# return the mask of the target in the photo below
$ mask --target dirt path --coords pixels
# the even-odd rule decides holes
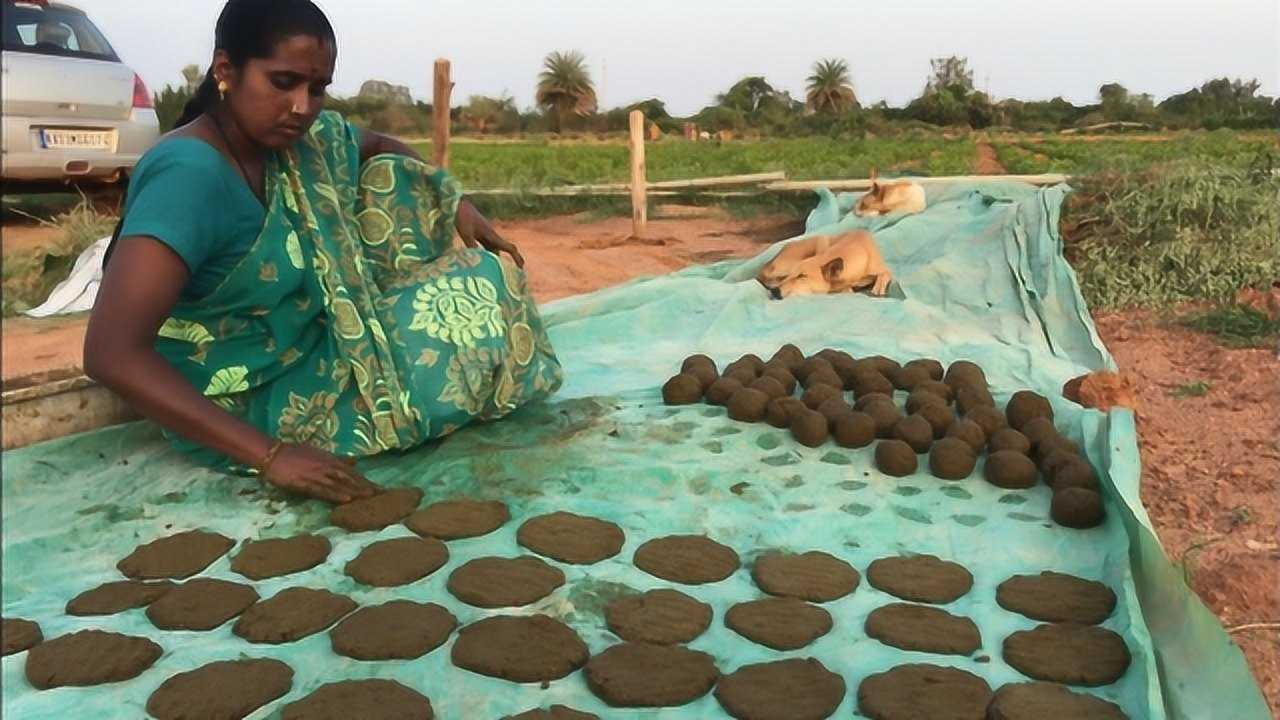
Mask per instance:
[[[1185,568],[1190,585],[1227,628],[1280,621],[1280,418],[1275,407],[1280,394],[1280,362],[1270,350],[1226,350],[1196,332],[1159,325],[1148,316],[1107,314],[1096,318],[1101,336],[1123,370],[1135,381],[1139,397],[1138,424],[1142,464],[1142,498],[1168,557]],[[1244,651],[1274,713],[1280,713],[1280,630],[1274,627],[1238,630],[1231,635]]]
[[[974,172],[979,175],[1000,175],[1007,174],[1007,170],[1000,162],[997,151],[984,137],[976,142],[976,157],[974,163]]]
[[[6,224],[0,237],[3,253],[6,257],[12,254],[35,252],[41,249],[56,246],[62,236],[62,230],[56,227],[45,226],[36,224]]]

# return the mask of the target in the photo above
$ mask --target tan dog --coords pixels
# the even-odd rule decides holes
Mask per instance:
[[[775,295],[782,298],[804,295],[837,293],[870,287],[872,295],[885,296],[892,274],[886,265],[871,233],[865,230],[854,230],[829,240],[826,249],[796,263],[791,271],[777,287]]]
[[[926,207],[926,197],[924,189],[920,184],[909,181],[901,181],[882,184],[878,182],[876,170],[872,168],[871,173],[872,188],[860,198],[854,210],[857,216],[877,216],[895,213],[912,214],[924,211]]]
[[[757,277],[759,282],[778,296],[778,289],[786,278],[792,274],[799,263],[817,255],[827,252],[833,239],[826,235],[816,235],[789,243],[768,263],[763,267]]]

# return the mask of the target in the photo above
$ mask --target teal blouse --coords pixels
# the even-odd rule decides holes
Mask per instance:
[[[240,173],[223,154],[209,144],[197,138],[179,137],[164,140],[147,152],[136,166],[129,183],[121,236],[150,236],[171,248],[185,263],[191,275],[182,295],[189,300],[207,296],[247,254],[263,228],[266,215],[264,207],[248,186]]]

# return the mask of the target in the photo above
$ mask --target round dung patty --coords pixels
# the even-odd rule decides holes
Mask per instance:
[[[82,593],[68,602],[65,610],[68,615],[81,616],[111,615],[128,610],[146,606],[176,586],[173,582],[167,581],[150,582],[127,580],[109,582]]]
[[[211,630],[239,615],[260,598],[257,591],[248,585],[210,578],[196,578],[177,586],[147,606],[146,615],[155,627],[165,630]]]
[[[1073,685],[1098,686],[1112,683],[1122,678],[1130,663],[1130,653],[1122,638],[1112,631],[1100,627],[1070,624],[1045,624],[1031,630],[1015,632],[1005,639],[1003,646],[1003,657],[1008,664],[1029,677],[1034,679]]]
[[[342,620],[329,634],[334,653],[359,660],[409,660],[418,658],[434,650],[446,642],[458,624],[453,615],[444,607],[432,603],[422,604],[406,600],[394,600],[381,605],[363,607]]]
[[[822,720],[829,717],[836,711],[846,692],[846,686],[842,677],[830,671],[816,659],[801,658],[747,665],[720,679],[714,695],[725,711],[739,720]]]
[[[393,587],[405,585],[429,576],[445,564],[449,556],[447,548],[439,539],[411,536],[378,541],[363,548],[359,554],[345,565],[344,572],[358,582],[375,587]]]
[[[1100,623],[1112,614],[1118,601],[1115,593],[1103,583],[1045,570],[1037,575],[1020,575],[1009,578],[997,587],[996,602],[1005,609],[1039,621],[1053,623],[1073,623],[1091,625]]]
[[[281,720],[402,720],[433,720],[433,711],[428,698],[394,680],[380,679],[342,681],[326,684],[307,696],[285,706]]]
[[[623,532],[619,526],[610,522],[562,511],[528,519],[517,531],[517,542],[522,546],[538,554],[571,564],[593,564],[614,556],[620,552],[625,539]]]
[[[708,693],[716,683],[719,673],[711,655],[679,646],[664,646],[639,643],[626,643],[613,646],[591,658],[586,665],[584,674],[590,690],[612,707],[668,707],[684,705]]]
[[[819,551],[811,551],[800,554],[792,554],[773,551],[761,555],[754,564],[752,572],[753,579],[762,590],[772,595],[798,598],[814,602],[829,602],[843,597],[855,591],[860,579],[859,574],[850,564],[827,553]]]
[[[261,580],[300,572],[318,566],[328,557],[331,547],[329,540],[323,536],[304,534],[288,538],[268,539],[246,542],[237,555],[232,558],[230,567],[232,571],[253,580]]]
[[[70,686],[82,687],[118,682],[135,678],[153,665],[163,652],[161,646],[146,638],[94,630],[82,630],[37,644],[28,651],[24,669],[27,680],[34,687],[41,690]]]
[[[283,589],[272,597],[254,604],[239,617],[232,629],[234,634],[252,643],[279,644],[293,642],[326,629],[357,608],[357,604],[349,598],[326,590],[301,587]]]
[[[545,615],[524,616],[491,616],[464,627],[460,630],[451,652],[451,659],[455,666],[480,674],[519,683],[549,682],[567,676],[585,664],[589,656],[588,648],[573,629],[561,622]]]
[[[202,718],[242,718],[286,694],[292,686],[293,670],[283,662],[272,659],[245,659],[241,660],[211,662],[196,669],[170,676],[150,696],[146,705],[147,714],[159,720],[196,720]]]
[[[0,625],[0,644],[2,644],[2,655],[6,656],[27,650],[43,641],[43,632],[37,622],[16,618],[6,618]]]
[[[1008,683],[997,691],[988,710],[988,720],[1128,720],[1127,716],[1114,704],[1092,695],[1074,692],[1060,685],[1042,682]]]
[[[972,588],[973,578],[967,569],[953,562],[943,560],[931,555],[917,555],[882,558],[874,561],[867,567],[867,577],[870,584],[877,589],[905,600],[939,604],[949,603],[965,595]]]
[[[704,536],[696,535],[674,535],[647,541],[637,549],[633,557],[634,564],[643,571],[662,579],[684,584],[703,584],[721,581],[733,574],[740,565],[739,557],[732,549]]]
[[[667,645],[688,643],[703,633],[710,625],[713,614],[712,607],[676,590],[656,589],[637,595],[625,596],[612,601],[605,609],[606,622],[610,630],[625,641]]]
[[[373,496],[356,500],[333,508],[329,517],[331,524],[353,532],[359,532],[380,530],[405,518],[416,509],[423,496],[423,492],[420,488],[402,487],[383,491]]]
[[[545,597],[564,584],[565,576],[562,571],[533,556],[523,556],[515,558],[484,557],[471,560],[453,571],[447,580],[447,590],[460,600],[475,607],[488,608],[517,607],[531,604]]]
[[[120,572],[131,579],[184,579],[199,573],[231,549],[235,542],[220,534],[197,530],[192,530],[161,538],[139,546],[130,554],[116,564]]]
[[[497,501],[483,501],[467,499],[436,502],[410,515],[404,524],[418,535],[446,540],[451,540],[482,536],[499,528],[511,518],[510,513],[505,504]]]
[[[858,711],[872,720],[922,720],[926,718],[944,718],[948,720],[984,720],[992,694],[989,685],[980,677],[959,669],[926,664],[906,664],[865,678],[857,688]]]
[[[971,655],[981,647],[981,637],[976,625],[970,618],[953,615],[939,608],[905,603],[894,603],[874,609],[866,618],[865,629],[867,635],[887,645],[905,650],[943,654]]]
[[[794,650],[808,645],[831,630],[833,622],[830,614],[822,608],[794,598],[767,598],[737,604],[730,608],[725,615],[726,626],[755,643],[777,650]]]

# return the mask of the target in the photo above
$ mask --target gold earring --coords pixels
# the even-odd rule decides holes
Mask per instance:
[[[225,96],[227,91],[229,87],[225,80],[221,80],[218,82],[217,89],[219,94],[220,100],[225,100]]]

